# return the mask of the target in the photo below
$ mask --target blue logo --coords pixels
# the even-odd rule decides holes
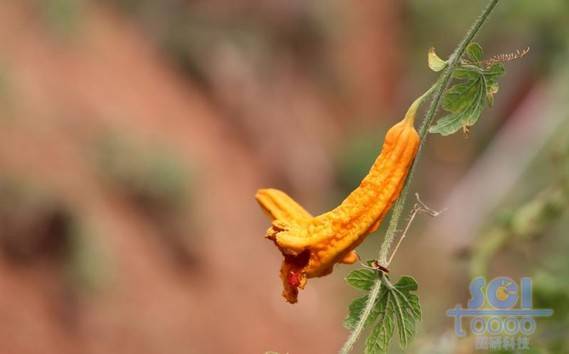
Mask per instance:
[[[529,338],[536,330],[536,317],[551,317],[554,311],[550,309],[534,309],[532,295],[532,280],[528,277],[522,277],[518,283],[508,277],[496,277],[486,284],[486,278],[478,277],[472,280],[469,287],[471,297],[465,309],[459,304],[455,308],[447,310],[447,316],[454,318],[454,329],[457,336],[464,337],[467,333],[463,327],[463,317],[470,320],[469,330],[475,337],[475,343],[476,349],[485,350],[524,350],[529,349]]]

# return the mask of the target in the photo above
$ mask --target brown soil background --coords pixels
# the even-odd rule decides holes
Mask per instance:
[[[242,65],[237,61],[213,63],[215,96],[225,105],[214,105],[191,80],[183,79],[173,64],[163,56],[143,30],[112,7],[92,5],[83,16],[79,35],[63,41],[51,32],[32,3],[0,2],[0,49],[10,88],[1,108],[0,149],[0,169],[20,180],[33,181],[68,205],[97,231],[93,233],[109,258],[109,278],[95,293],[77,294],[62,278],[60,265],[54,259],[38,257],[23,266],[5,259],[0,264],[0,351],[4,354],[47,353],[255,353],[267,350],[283,350],[296,353],[334,352],[347,334],[340,325],[343,315],[327,292],[342,289],[331,281],[319,281],[303,292],[300,304],[293,307],[282,302],[277,272],[280,256],[262,236],[268,224],[252,198],[257,187],[279,184],[293,191],[310,206],[320,203],[316,197],[331,184],[327,152],[342,125],[342,105],[331,105],[293,68],[284,66],[270,92],[247,77],[227,77],[222,71],[229,65]],[[176,152],[182,162],[197,171],[192,194],[192,212],[183,217],[196,219],[194,230],[186,232],[193,261],[180,265],[172,261],[167,240],[155,223],[115,189],[108,186],[93,166],[92,151],[94,142],[108,132],[118,132],[146,145],[163,145]],[[387,65],[380,60],[353,81],[367,92],[380,92],[358,99],[370,106],[379,99],[390,100],[389,80],[375,81],[368,76],[383,77]],[[346,37],[357,55],[337,60],[355,60],[373,57],[373,48],[389,46],[392,39],[365,38],[357,43]],[[369,25],[350,35],[358,38],[378,29]],[[227,117],[232,111],[242,118]],[[365,43],[378,42],[364,50]]]

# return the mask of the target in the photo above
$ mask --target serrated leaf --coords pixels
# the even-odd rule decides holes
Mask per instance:
[[[405,304],[400,297],[398,293],[394,291],[391,301],[394,303],[395,311],[394,310],[396,321],[397,329],[399,336],[400,346],[405,349],[409,342],[410,338],[412,338],[415,332],[414,329],[414,317],[410,316],[407,316],[407,312],[405,309]]]
[[[443,100],[443,108],[451,113],[439,119],[435,125],[430,128],[430,133],[437,133],[446,136],[454,133],[465,127],[469,127],[475,124],[481,115],[487,95],[486,85],[481,75],[476,81],[469,81],[455,85],[448,91]]]
[[[344,321],[344,325],[348,330],[353,330],[359,321],[361,316],[361,313],[365,307],[368,297],[366,294],[365,296],[357,298],[349,305],[348,310],[348,314]]]
[[[505,68],[503,64],[504,63],[494,63],[488,68],[484,70],[484,74],[487,79],[489,78],[493,78],[494,79],[498,77],[503,75],[505,72]]]
[[[348,314],[344,320],[344,325],[348,330],[353,330],[359,321],[361,317],[362,312],[366,305],[368,300],[368,296],[366,294],[365,296],[357,298],[349,305],[348,310]],[[364,328],[366,328],[371,324],[376,321],[382,310],[378,303],[382,301],[384,294],[383,292],[380,292],[378,298],[367,319],[366,324],[364,324]]]
[[[379,321],[379,325],[375,326],[371,333],[367,339],[364,351],[365,354],[376,354],[387,353],[389,348],[390,343],[393,336],[395,327],[393,321],[393,317],[387,314],[392,312],[393,308],[387,308],[387,297],[384,297],[385,301],[381,302],[381,312],[382,316]]]
[[[418,289],[418,285],[416,281],[413,277],[408,276],[404,276],[399,279],[399,280],[395,285],[395,287],[399,290],[403,292],[417,291]]]
[[[474,66],[462,66],[457,68],[453,71],[452,76],[454,79],[465,80],[475,80],[479,78],[480,74],[480,70],[478,67]]]
[[[412,310],[414,317],[416,320],[421,321],[422,319],[422,313],[420,305],[418,296],[414,294],[408,294],[407,298],[409,301],[410,306]]]
[[[378,354],[387,353],[391,340],[396,328],[398,333],[401,347],[405,348],[415,334],[416,328],[416,321],[421,320],[421,310],[417,295],[414,293],[417,289],[417,282],[411,277],[403,277],[393,286],[386,277],[383,279],[384,283],[374,307],[374,314],[378,319],[369,336],[366,341],[365,354]]]
[[[462,80],[476,80],[480,74],[474,69],[462,67],[460,67],[455,69],[452,73],[452,77],[453,79]]]
[[[347,283],[353,287],[360,290],[370,290],[373,286],[377,278],[377,272],[369,269],[359,269],[349,273],[346,278]]]
[[[399,321],[397,322],[401,348],[405,348],[414,336],[416,331],[416,321],[421,320],[421,309],[419,304],[417,295],[411,292],[417,290],[418,288],[416,281],[411,277],[402,277],[395,285],[393,292],[393,296],[398,310],[396,313]]]
[[[430,69],[436,72],[438,72],[442,70],[447,66],[447,62],[440,58],[436,53],[434,47],[431,47],[428,52],[428,65]]]
[[[472,61],[476,63],[478,63],[482,60],[483,56],[483,50],[479,43],[473,42],[471,42],[467,47],[465,51],[466,54],[468,58]]]
[[[480,117],[483,110],[487,105],[492,107],[494,100],[494,96],[497,92],[499,87],[497,81],[500,76],[504,74],[504,65],[501,63],[495,63],[487,67],[482,61],[483,55],[483,51],[481,47],[478,43],[473,42],[468,45],[465,51],[465,55],[469,61],[461,61],[458,67],[453,70],[452,78],[461,81],[450,87],[445,93],[442,99],[442,108],[449,113],[438,120],[435,125],[429,129],[429,133],[437,133],[444,136],[452,134],[460,130],[468,131],[468,128],[476,124]]]
[[[480,82],[477,80],[475,81],[470,81],[452,86],[449,90],[447,90],[444,97],[443,96],[442,105],[443,109],[449,112],[458,113],[463,111],[469,107],[472,103],[476,96],[479,89]]]
[[[483,85],[479,85],[475,98],[470,101],[468,106],[462,111],[450,114],[439,119],[436,124],[429,129],[429,133],[437,133],[445,136],[450,135],[464,128],[468,128],[476,123],[480,117],[483,107],[483,103],[486,96],[486,91]]]

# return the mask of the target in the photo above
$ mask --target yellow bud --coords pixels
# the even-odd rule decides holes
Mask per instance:
[[[428,65],[430,69],[436,72],[438,72],[442,70],[447,66],[447,62],[440,58],[436,53],[434,47],[431,47],[428,52]]]

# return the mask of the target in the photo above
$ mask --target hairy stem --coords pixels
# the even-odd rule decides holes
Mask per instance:
[[[434,121],[440,105],[443,94],[450,82],[453,71],[459,62],[467,46],[477,34],[497,4],[499,0],[490,0],[487,6],[473,24],[449,58],[447,66],[434,86],[434,95],[430,107],[426,114],[419,131],[421,139],[419,150],[415,159],[412,165],[403,190],[395,204],[385,238],[380,248],[378,259],[380,264],[385,265],[387,260],[388,254],[395,239],[403,211],[409,191],[409,186],[414,174],[422,150],[427,138],[429,129]],[[381,288],[381,281],[379,278],[370,291],[366,305],[354,330],[353,330],[341,349],[340,353],[345,354],[349,353],[364,328]]]
[[[363,309],[359,320],[356,326],[347,340],[344,344],[340,352],[340,353],[347,354],[351,349],[357,340],[360,334],[363,330],[365,326],[367,319],[369,316],[378,297],[382,283],[381,278],[378,278],[371,289],[368,298],[365,308]]]
[[[393,211],[384,241],[381,246],[378,259],[380,264],[384,264],[386,260],[393,242],[396,236],[401,217],[408,194],[410,182],[412,179],[424,145],[428,134],[428,130],[433,123],[439,108],[442,96],[450,81],[453,70],[457,65],[467,46],[471,42],[495,7],[499,0],[491,0],[480,16],[477,19],[450,57],[446,68],[438,81],[439,83],[429,109],[426,114],[419,131],[421,141],[419,151],[411,168],[404,188],[400,196],[393,207]]]

